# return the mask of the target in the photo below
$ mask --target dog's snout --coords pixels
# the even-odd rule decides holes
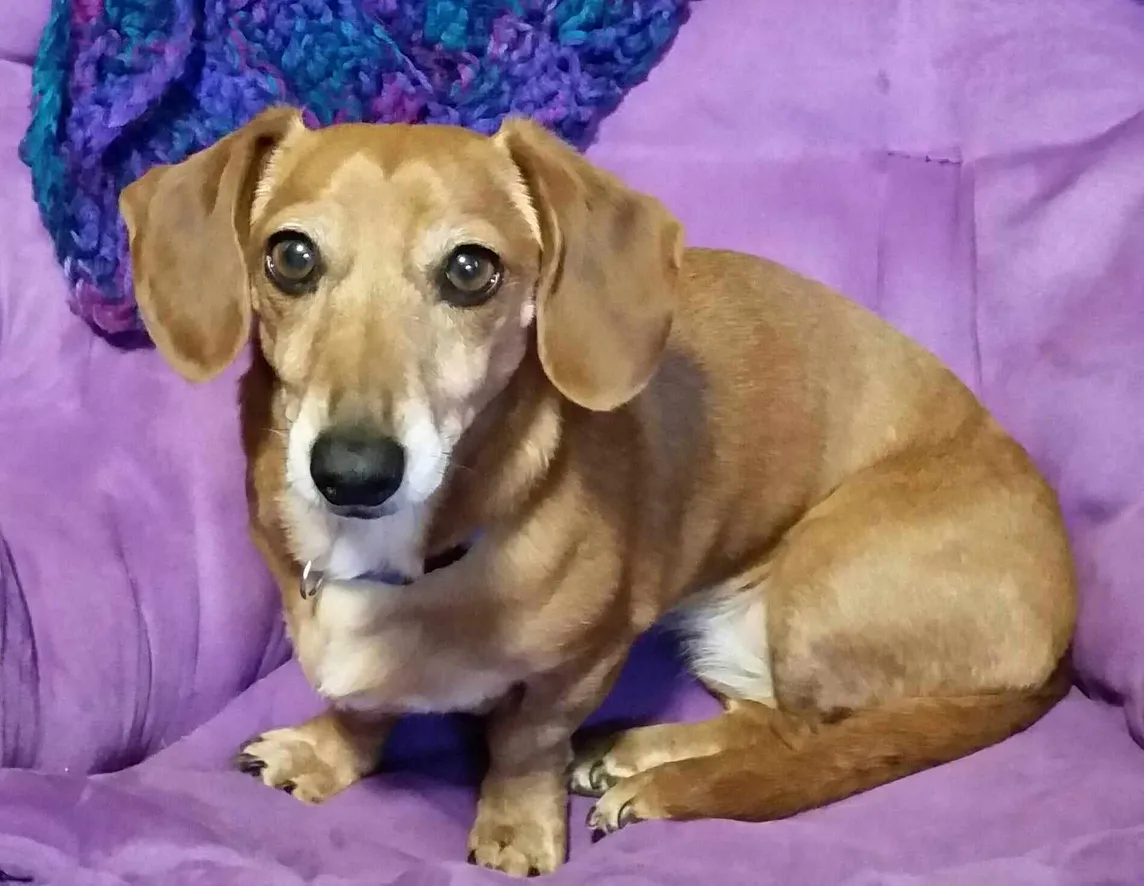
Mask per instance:
[[[334,428],[321,433],[316,440],[311,451],[310,464],[311,477],[322,496],[334,507],[355,515],[369,516],[369,510],[379,508],[392,497],[401,485],[405,470],[405,450],[398,441],[355,428],[347,429]]]

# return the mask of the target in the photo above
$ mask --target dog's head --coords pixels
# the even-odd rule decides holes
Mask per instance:
[[[451,127],[347,124],[311,132],[292,108],[272,108],[228,137],[177,165],[155,168],[124,190],[119,201],[130,235],[136,298],[149,333],[166,359],[189,380],[210,379],[238,356],[256,323],[260,347],[280,382],[289,417],[288,478],[294,491],[343,515],[372,517],[424,502],[438,489],[457,441],[476,415],[506,384],[534,342],[545,374],[564,396],[588,410],[611,410],[635,396],[653,375],[668,336],[682,252],[681,227],[658,203],[623,186],[534,123],[511,120],[492,138]]]

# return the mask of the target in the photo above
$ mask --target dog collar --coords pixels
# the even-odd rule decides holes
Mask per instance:
[[[392,569],[383,569],[366,572],[347,581],[368,582],[400,587],[412,584],[416,579]],[[474,542],[470,540],[431,557],[425,561],[423,574],[427,574],[454,564],[467,554]],[[325,573],[314,567],[313,561],[307,561],[301,572],[299,590],[301,597],[305,600],[315,598],[326,581]]]

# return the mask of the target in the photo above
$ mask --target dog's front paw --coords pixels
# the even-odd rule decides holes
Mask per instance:
[[[469,858],[472,863],[516,876],[535,876],[552,872],[563,863],[566,853],[566,819],[564,814],[536,816],[526,807],[492,809],[489,804],[482,803],[469,837]]]
[[[320,803],[361,779],[372,768],[370,759],[364,759],[359,749],[330,735],[330,731],[311,721],[301,726],[272,730],[245,744],[233,762],[237,769],[259,778],[265,784],[288,792],[303,802]]]

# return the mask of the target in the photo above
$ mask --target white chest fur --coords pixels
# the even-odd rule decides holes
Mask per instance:
[[[314,614],[304,629],[307,638],[299,646],[299,656],[311,681],[322,695],[333,702],[358,709],[393,713],[463,711],[477,710],[506,693],[517,677],[500,662],[485,662],[469,643],[441,644],[436,631],[427,630],[436,610],[413,604],[409,597],[418,593],[417,586],[396,587],[364,583],[329,582],[323,586],[315,602]],[[457,613],[445,613],[439,616],[457,618]]]
[[[397,713],[477,710],[507,692],[517,676],[499,662],[488,662],[486,644],[465,642],[464,635],[453,634],[453,642],[442,643],[440,630],[429,630],[447,619],[463,622],[465,599],[426,601],[417,585],[397,586],[346,580],[373,571],[394,571],[416,579],[422,572],[424,521],[422,509],[406,508],[392,516],[370,521],[336,518],[302,500],[290,495],[286,501],[287,527],[299,561],[310,562],[326,576],[308,618],[301,621],[295,643],[301,664],[314,687],[331,702],[360,709]]]

